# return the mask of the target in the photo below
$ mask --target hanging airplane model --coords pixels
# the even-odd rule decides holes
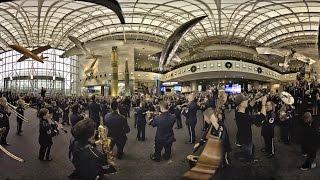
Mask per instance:
[[[316,62],[315,60],[300,53],[298,53],[293,49],[276,49],[268,47],[257,47],[256,50],[258,54],[273,55],[279,56],[284,58],[284,62],[283,63],[279,63],[279,66],[281,66],[285,68],[285,69],[289,67],[289,62],[293,60],[296,60],[304,62],[310,65]]]
[[[114,12],[118,17],[121,23],[121,24],[125,24],[125,21],[121,7],[118,1],[116,0],[74,0],[77,1],[81,1],[93,3],[104,6],[108,8]]]
[[[202,20],[208,16],[202,16],[193,19],[183,24],[176,29],[169,37],[165,43],[165,44],[162,50],[159,62],[159,66],[160,70],[163,70],[166,65],[168,65],[173,58],[178,48],[181,43],[184,36],[198,23]]]
[[[49,58],[47,57],[43,57],[42,53],[41,56],[38,56],[38,54],[51,48],[51,46],[49,45],[40,47],[31,51],[26,48],[19,45],[9,45],[9,47],[18,52],[24,55],[16,62],[21,62],[29,58],[33,58],[32,59],[42,63],[44,63],[43,59]]]

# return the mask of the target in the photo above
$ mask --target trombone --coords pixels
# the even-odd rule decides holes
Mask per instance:
[[[30,122],[30,120],[26,118],[22,115],[20,114],[15,110],[18,108],[9,103],[6,103],[9,105],[7,106],[10,111],[23,121],[26,122]]]

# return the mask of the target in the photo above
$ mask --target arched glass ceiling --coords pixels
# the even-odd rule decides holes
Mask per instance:
[[[224,42],[228,41],[239,44],[248,45],[251,41],[258,45],[271,46],[280,42],[290,40],[294,43],[297,36],[301,37],[305,36],[308,41],[315,42],[310,36],[316,37],[318,27],[320,11],[320,1],[292,0],[181,0],[119,0],[121,6],[124,13],[126,24],[122,26],[115,13],[105,7],[91,3],[69,0],[44,0],[43,4],[38,5],[38,0],[17,0],[12,2],[0,3],[0,50],[9,50],[6,44],[19,44],[26,47],[36,46],[49,44],[56,48],[67,49],[74,45],[66,38],[71,35],[78,37],[82,41],[87,41],[101,37],[119,36],[121,34],[132,38],[148,40],[155,42],[163,42],[180,25],[195,17],[209,15],[206,19],[194,27],[185,37],[181,47],[183,49],[194,46],[210,37],[222,37]]]

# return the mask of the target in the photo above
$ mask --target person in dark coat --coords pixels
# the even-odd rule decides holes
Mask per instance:
[[[182,128],[181,113],[181,107],[178,105],[177,105],[174,111],[175,116],[176,120],[176,124],[178,126],[174,128],[178,129],[181,129]]]
[[[182,110],[182,116],[183,114],[186,118],[186,124],[188,128],[189,136],[189,141],[186,143],[191,144],[195,143],[196,137],[195,132],[195,128],[197,121],[197,111],[199,108],[195,100],[194,94],[190,94],[188,98],[188,103],[187,107]]]
[[[292,135],[291,128],[293,121],[294,113],[293,108],[289,105],[283,104],[281,107],[279,114],[280,114],[279,117],[280,121],[279,122],[280,127],[281,141],[286,144],[289,145],[291,140]]]
[[[1,97],[0,100],[0,128],[5,128],[4,132],[2,134],[1,138],[0,145],[10,145],[7,142],[7,138],[10,128],[9,117],[11,114],[11,113],[8,108],[7,101],[5,97]]]
[[[115,144],[117,147],[117,159],[121,159],[124,153],[123,152],[124,147],[126,143],[127,138],[126,134],[130,132],[130,127],[128,126],[127,119],[123,116],[119,114],[118,109],[118,102],[114,100],[111,104],[111,106],[112,112],[106,115],[104,119],[104,123],[108,129],[108,137],[112,137],[111,145],[110,145],[112,150]]]
[[[109,113],[110,111],[110,107],[107,101],[105,100],[103,100],[101,106],[101,114],[104,119],[105,115]]]
[[[261,114],[252,116],[253,115],[249,115],[246,113],[246,109],[248,106],[248,99],[250,98],[245,96],[241,94],[237,96],[236,95],[235,102],[237,106],[237,110],[235,116],[237,124],[238,130],[239,143],[241,144],[241,150],[242,148],[241,156],[238,156],[239,160],[243,160],[248,162],[252,162],[255,160],[254,157],[254,145],[252,141],[252,131],[251,126],[256,123],[257,124],[261,123],[261,122],[264,118],[265,120],[266,110],[265,106],[267,99],[266,95],[261,98],[262,103],[261,110]],[[250,103],[251,107],[255,104],[258,97],[256,96]]]
[[[70,144],[69,149],[69,157],[74,165],[75,169],[71,175],[69,175],[69,178],[85,180],[90,180],[103,179],[104,174],[107,173],[107,169],[103,168],[108,166],[107,155],[97,150],[88,140],[94,135],[95,129],[95,122],[89,118],[86,118],[78,123],[74,126],[72,128],[71,132],[74,139]]]
[[[69,117],[71,102],[70,104],[69,100],[65,100],[63,104],[61,104],[62,109],[63,113],[63,117],[62,118],[63,120],[62,124],[63,126],[66,122],[69,126],[70,125],[69,121]]]
[[[57,122],[59,122],[59,121],[62,116],[62,112],[60,108],[57,104],[56,101],[52,101],[52,119]],[[50,110],[49,111],[50,113]]]
[[[44,99],[46,94],[46,91],[42,86],[41,90],[40,94],[41,94],[42,99]]]
[[[81,117],[79,104],[74,104],[71,108],[71,112],[70,119],[71,125],[72,127],[84,118],[82,115]]]
[[[159,162],[161,159],[161,152],[164,147],[165,151],[165,152],[162,159],[167,160],[171,158],[171,151],[172,143],[176,141],[175,137],[174,136],[173,128],[175,121],[175,116],[171,114],[168,110],[168,105],[165,101],[161,101],[163,102],[160,102],[160,109],[161,113],[160,115],[155,117],[150,123],[153,127],[157,127],[157,129],[155,139],[155,150],[154,154],[151,154],[150,158],[155,161]]]
[[[96,127],[97,129],[100,124],[100,113],[101,111],[100,106],[96,101],[96,99],[94,95],[93,95],[91,99],[92,99],[92,101],[89,105],[89,117],[96,123]]]
[[[136,110],[135,115],[136,119],[137,131],[137,140],[140,141],[144,141],[145,139],[145,134],[146,118],[146,111],[145,104],[143,101],[140,106],[141,107],[137,107]]]
[[[22,124],[23,122],[22,117],[24,117],[24,112],[25,108],[24,107],[24,103],[22,99],[19,99],[17,109],[16,108],[17,113],[21,116],[17,116],[17,132],[16,134],[20,136],[21,136],[22,128]]]
[[[312,118],[312,116],[310,112],[306,112],[303,116],[304,126],[302,130],[302,142],[303,149],[305,149],[307,157],[306,158],[306,159],[300,168],[302,170],[308,170],[316,167],[316,163],[315,162],[317,151],[319,147],[319,141],[320,137],[319,130]]]
[[[40,110],[39,115],[40,122],[39,129],[39,145],[40,143],[39,157],[38,157],[40,161],[50,161],[53,159],[51,158],[50,157],[50,150],[53,143],[52,138],[54,136],[58,134],[57,128],[56,124],[52,123],[52,122],[48,109],[44,108]]]
[[[273,157],[275,153],[274,144],[274,130],[276,119],[276,115],[274,111],[275,108],[273,102],[269,101],[268,101],[265,106],[266,108],[266,114],[265,118],[262,122],[261,135],[263,137],[265,144],[265,148],[262,150],[267,154],[265,155],[269,158]]]

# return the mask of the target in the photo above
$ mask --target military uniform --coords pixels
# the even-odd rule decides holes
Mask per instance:
[[[285,115],[282,117],[281,118],[280,125],[281,139],[285,144],[289,144],[291,140],[291,129],[293,118],[293,110],[290,106],[285,109]],[[280,112],[281,114],[281,111]]]
[[[57,106],[53,106],[52,111],[52,119],[57,122],[59,122],[59,120],[61,116],[61,112],[59,107]]]
[[[16,110],[18,114],[21,114],[19,115],[22,117],[16,116],[18,117],[17,118],[17,133],[19,136],[22,131],[21,128],[22,130],[22,125],[23,121],[22,118],[20,118],[23,117],[24,117],[24,110],[25,110],[23,106],[19,105],[18,105]]]
[[[1,137],[1,141],[0,144],[3,145],[7,145],[7,141],[6,139],[9,132],[10,127],[9,118],[9,117],[11,113],[6,111],[1,105],[0,110],[0,128],[1,128],[5,127],[6,129],[2,135]]]
[[[189,143],[194,143],[196,138],[195,133],[195,128],[197,121],[197,114],[198,106],[195,101],[192,101],[191,103],[187,105],[187,109],[182,112],[182,113],[186,118],[186,124],[188,127],[189,137]]]
[[[265,152],[266,152],[268,156],[270,156],[274,155],[275,152],[273,138],[274,140],[274,130],[276,118],[276,114],[272,111],[268,111],[265,118],[262,122],[261,135],[264,139],[265,145]]]
[[[125,145],[127,138],[126,134],[130,132],[130,128],[128,125],[127,120],[124,116],[120,115],[117,111],[113,111],[105,116],[104,120],[104,124],[107,126],[108,130],[108,137],[110,137],[112,138],[111,145],[110,145],[112,150],[115,144],[117,147],[117,158],[120,159],[122,158],[123,154],[123,149]]]
[[[173,128],[175,121],[175,116],[171,114],[168,112],[164,112],[160,115],[155,117],[151,124],[153,127],[157,127],[157,129],[155,139],[155,152],[153,157],[151,158],[156,161],[160,161],[161,156],[161,152],[163,148],[165,149],[164,158],[165,159],[169,159],[171,156],[171,148],[172,144],[175,140],[173,129]]]
[[[39,132],[39,145],[40,143],[39,158],[41,160],[50,160],[49,158],[50,154],[50,150],[53,143],[52,138],[54,136],[58,134],[57,127],[55,124],[49,124],[48,120],[42,119],[40,119]]]
[[[100,123],[100,111],[101,113],[100,105],[96,102],[94,101],[90,103],[89,106],[89,117],[96,123],[96,127],[97,129]]]
[[[137,132],[138,130],[137,137],[138,141],[144,141],[145,139],[145,134],[146,118],[146,109],[143,107],[139,107],[137,108],[136,109],[136,118]]]
[[[70,154],[72,154],[72,162],[75,168],[74,172],[73,172],[72,176],[77,179],[93,180],[100,179],[96,177],[98,177],[102,178],[104,174],[104,171],[103,166],[108,165],[107,158],[106,154],[104,154],[99,151],[91,145],[88,142],[84,143],[79,140],[76,139],[71,142],[69,149],[70,149]]]
[[[80,115],[79,114],[77,111],[76,113],[72,113],[70,116],[70,120],[72,128],[77,122],[78,122],[83,119],[84,119],[84,117]]]

